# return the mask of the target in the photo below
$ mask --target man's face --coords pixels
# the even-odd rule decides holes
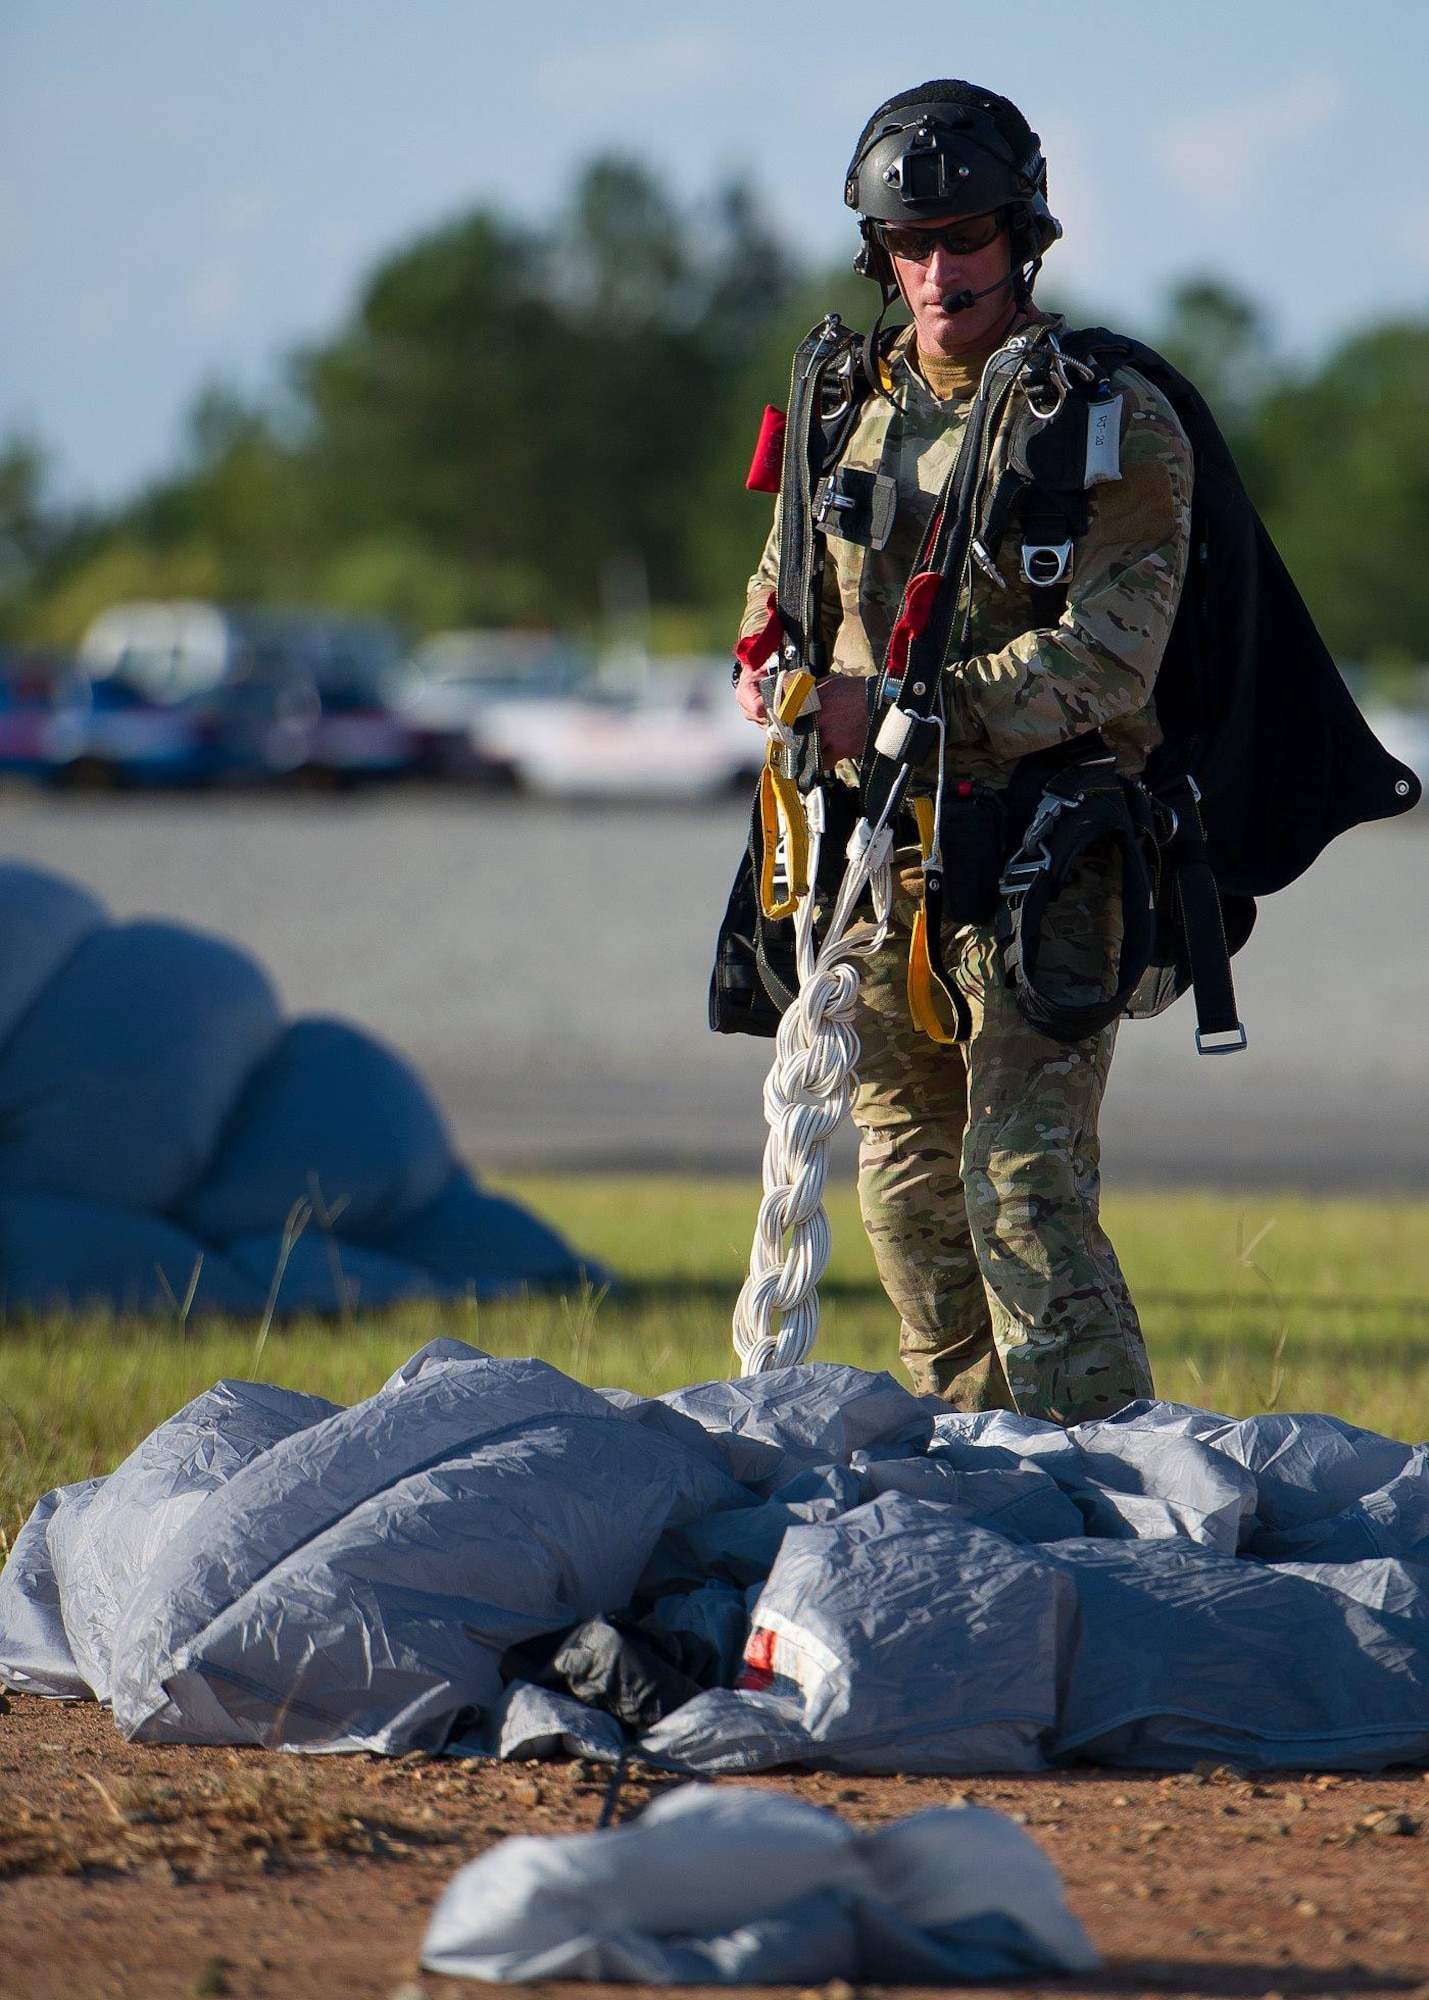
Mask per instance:
[[[1010,279],[1011,249],[1007,228],[1001,225],[982,248],[964,248],[962,240],[975,238],[993,224],[990,218],[970,218],[961,223],[945,220],[899,224],[895,240],[913,232],[930,240],[929,254],[923,259],[898,254],[894,244],[888,245],[891,262],[914,321],[919,350],[949,356],[980,347],[1007,325],[1014,302]],[[989,287],[996,287],[957,315],[943,311],[943,298],[963,291],[982,292]],[[955,248],[939,238],[944,232],[955,239]]]

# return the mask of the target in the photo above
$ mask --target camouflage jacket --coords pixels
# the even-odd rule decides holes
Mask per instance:
[[[1018,758],[1099,728],[1127,773],[1138,772],[1159,740],[1153,688],[1181,591],[1188,556],[1193,459],[1186,435],[1164,397],[1134,369],[1120,368],[1112,380],[1122,402],[1121,478],[1092,488],[1089,530],[1077,543],[1066,606],[1055,626],[1036,626],[1015,530],[1006,536],[997,562],[1006,590],[973,571],[970,657],[948,666],[945,688],[952,773],[1001,784]],[[939,401],[913,364],[911,330],[899,339],[889,359],[891,395],[868,398],[843,454],[842,464],[893,478],[897,511],[881,551],[829,534],[823,578],[823,632],[834,671],[861,677],[881,672],[893,623],[929,517],[954,464],[973,396]],[[778,514],[750,587],[740,635],[759,630],[778,570]],[[1006,460],[1011,424],[1003,423],[993,444],[993,477]]]

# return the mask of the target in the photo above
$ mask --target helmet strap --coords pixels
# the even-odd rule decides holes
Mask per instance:
[[[1013,285],[1014,295],[1020,308],[1027,309],[1031,307],[1033,288],[1041,269],[1043,258],[1039,255],[1025,262],[1015,265],[1013,273]]]

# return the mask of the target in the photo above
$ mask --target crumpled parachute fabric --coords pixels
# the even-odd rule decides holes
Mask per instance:
[[[1056,1870],[1028,1836],[1002,1815],[980,1808],[930,1810],[871,1830],[847,1827],[834,1813],[776,1792],[688,1785],[659,1799],[630,1825],[594,1834],[507,1839],[458,1872],[435,1908],[423,1943],[421,1964],[430,1971],[500,1983],[576,1979],[671,1984],[806,1984],[840,1978],[858,1982],[940,1983],[1086,1972],[1098,1958],[1064,1900]]]
[[[1208,1756],[1252,1769],[1361,1768],[1429,1760],[1429,1453],[1322,1415],[1271,1414],[1239,1420],[1157,1401],[1069,1430],[1010,1415],[959,1416],[904,1391],[889,1376],[818,1363],[652,1399],[587,1388],[540,1361],[500,1360],[444,1339],[422,1350],[375,1395],[347,1410],[278,1387],[222,1382],[158,1428],[113,1474],[44,1497],[0,1572],[0,1678],[22,1691],[106,1699],[129,1737],[309,1750],[440,1748],[503,1757],[576,1754],[614,1761],[628,1738],[613,1713],[512,1675],[535,1641],[617,1614],[665,1637],[708,1683],[638,1737],[640,1755],[686,1773],[738,1773],[791,1762],[856,1772],[1028,1771],[1077,1757],[1131,1767],[1184,1768]]]
[[[481,1191],[454,1157],[441,1115],[407,1062],[360,1030],[338,1020],[283,1020],[276,991],[256,961],[223,940],[159,921],[111,922],[101,904],[79,885],[18,862],[0,864],[0,1273],[9,1309],[104,1305],[121,1310],[160,1311],[195,1285],[192,1310],[261,1314],[283,1252],[285,1229],[297,1202],[310,1203],[315,1220],[289,1249],[276,1302],[280,1310],[327,1310],[420,1297],[495,1296],[529,1285],[578,1281],[582,1263],[557,1234],[513,1202]]]

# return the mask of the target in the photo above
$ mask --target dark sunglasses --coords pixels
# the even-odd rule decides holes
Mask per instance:
[[[995,241],[1004,226],[1001,210],[982,215],[955,220],[935,228],[920,228],[881,223],[877,225],[879,241],[891,256],[908,261],[927,262],[936,247],[941,247],[953,255],[967,255],[985,248]]]

